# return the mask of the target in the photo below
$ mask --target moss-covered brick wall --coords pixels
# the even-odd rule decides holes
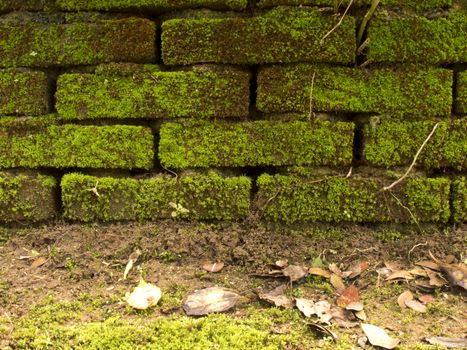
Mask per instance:
[[[0,223],[22,222],[33,222],[42,221],[53,218],[57,213],[58,204],[56,198],[57,183],[54,177],[24,172],[6,172],[0,171]]]
[[[307,111],[311,108],[315,111],[389,114],[393,117],[413,117],[424,118],[437,116],[442,117],[449,116],[452,108],[452,93],[453,75],[452,71],[446,69],[416,66],[399,66],[379,68],[365,68],[335,67],[320,65],[297,64],[286,66],[268,66],[261,69],[258,76],[258,97],[257,104],[259,109],[264,112],[292,112]]]
[[[62,74],[57,81],[56,106],[59,115],[65,119],[118,118],[146,118],[191,117],[234,117],[247,116],[249,107],[249,73],[241,69],[229,68],[220,71],[210,67],[199,67],[186,71],[156,71],[150,72],[151,67],[146,67],[146,72],[140,68],[140,72],[124,76],[108,74]]]
[[[42,72],[28,71],[24,71],[13,69],[4,69],[0,71],[0,115],[39,115],[49,113],[49,91],[47,75]]]
[[[355,19],[348,15],[336,30],[335,34],[322,40],[328,31],[332,29],[335,24],[335,17],[313,9],[277,8],[263,15],[250,18],[232,18],[174,19],[166,21],[162,24],[162,52],[163,62],[168,65],[184,65],[198,63],[232,63],[239,64],[284,63],[306,61],[348,64],[355,62]]]
[[[467,223],[467,6],[464,0],[381,0],[372,15],[365,18],[374,0],[0,0],[0,225],[10,225],[45,221],[98,222],[160,220],[208,220],[289,223],[302,222],[396,224],[435,223],[440,226]]]
[[[145,179],[97,177],[75,173],[64,176],[62,180],[62,196],[64,208],[64,215],[67,219],[83,221],[146,220],[175,217],[201,219],[234,220],[246,217],[249,211],[250,201],[251,179],[245,176],[237,177],[225,177],[214,171],[210,171],[206,173],[186,173],[177,178],[169,176],[160,175]]]

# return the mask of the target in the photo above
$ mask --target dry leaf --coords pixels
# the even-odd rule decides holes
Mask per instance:
[[[39,257],[33,261],[31,265],[31,268],[35,269],[43,265],[47,262],[47,259],[44,257]]]
[[[429,343],[433,345],[440,345],[444,346],[448,348],[467,348],[467,338],[459,338],[439,337],[433,337],[429,338],[424,339]]]
[[[346,307],[345,306],[346,310],[357,311],[362,311],[364,307],[363,303],[358,301],[357,301],[349,303]]]
[[[233,307],[237,302],[240,297],[238,294],[226,288],[220,287],[209,287],[195,292],[187,297],[182,306],[187,315],[193,315],[198,316],[216,312],[223,312]]]
[[[411,309],[420,313],[422,313],[426,312],[426,306],[416,300],[405,300],[405,305]]]
[[[314,306],[315,312],[320,321],[324,323],[328,323],[331,319],[332,318],[331,309],[331,305],[328,301],[324,300],[315,303]]]
[[[269,292],[265,293],[262,293],[258,295],[260,299],[264,300],[278,307],[290,308],[294,306],[292,298],[287,297],[284,293],[288,286],[284,284],[277,287]]]
[[[421,261],[414,264],[416,265],[428,268],[432,270],[439,271],[440,271],[440,265],[432,261],[427,260],[425,261]]]
[[[136,309],[144,310],[157,304],[161,297],[161,290],[156,286],[152,284],[147,283],[143,280],[141,280],[138,286],[134,289],[132,293],[127,296],[127,303],[131,306]]]
[[[446,281],[443,279],[441,277],[438,273],[432,271],[428,271],[427,273],[429,278],[429,283],[431,286],[440,287],[447,285],[447,281]]]
[[[447,255],[444,260],[445,260],[445,263],[450,264],[458,263],[456,262],[458,261],[457,258],[455,256],[450,254],[451,255]]]
[[[205,263],[202,268],[207,271],[211,273],[216,273],[222,270],[224,266],[224,262],[214,262],[216,263],[207,262],[209,263]]]
[[[405,309],[407,306],[405,302],[409,300],[413,300],[413,294],[409,291],[407,290],[400,294],[397,300],[399,306],[403,309]]]
[[[287,265],[288,267],[288,261],[286,260],[278,260],[275,262],[275,266],[282,268],[286,267]]]
[[[366,262],[359,262],[350,266],[348,271],[344,272],[345,276],[346,275],[348,274],[348,278],[352,279],[358,276],[369,267],[369,264]]]
[[[299,298],[295,298],[297,308],[306,316],[304,317],[309,317],[316,314],[316,311],[314,305],[315,305],[314,301],[307,299]]]
[[[332,273],[322,268],[318,267],[311,267],[308,272],[310,273],[308,274],[314,275],[321,276],[325,278],[330,278],[331,274]]]
[[[308,272],[306,269],[300,266],[295,265],[291,265],[283,269],[283,275],[287,277],[289,277],[291,282],[297,281],[307,276]]]
[[[336,289],[337,294],[341,294],[345,289],[346,287],[341,277],[333,273],[330,277],[330,282],[332,286]]]
[[[399,344],[399,340],[392,338],[387,334],[385,330],[379,327],[369,324],[362,323],[361,326],[370,343],[375,346],[378,346],[387,349],[393,349]]]
[[[376,271],[378,275],[382,275],[385,279],[386,278],[393,272],[391,270],[385,267],[377,269],[376,270]]]
[[[357,318],[362,321],[366,321],[367,320],[367,316],[364,310],[360,310],[362,311],[357,311],[354,313]]]
[[[420,301],[424,304],[428,304],[432,302],[433,302],[434,299],[433,296],[426,294],[424,295],[423,295],[419,297],[418,296],[419,301]]]
[[[414,268],[409,271],[412,275],[423,277],[428,277],[428,274],[426,269],[422,268]]]
[[[451,285],[456,286],[462,287],[463,289],[467,289],[467,266],[462,263],[458,263],[460,264],[450,265],[443,265],[441,268],[442,272],[446,275]]]
[[[344,310],[340,308],[333,308],[331,311],[332,318],[331,320],[332,324],[336,324],[340,326],[341,327],[348,328],[352,328],[358,326],[359,326],[359,322],[355,320],[355,318],[352,312],[347,310]]]
[[[357,344],[358,344],[360,348],[365,348],[368,341],[368,338],[365,336],[361,337],[360,336],[357,340]]]
[[[400,270],[402,271],[397,271],[390,274],[386,279],[386,280],[390,280],[403,279],[409,280],[413,279],[413,278],[412,274],[408,271]]]
[[[336,264],[332,263],[330,265],[329,263],[328,269],[333,273],[342,278],[343,276],[343,275],[342,271],[338,268]]]
[[[401,268],[399,263],[394,261],[385,261],[384,263],[385,267],[389,269],[392,272],[400,271]]]
[[[340,297],[338,298],[337,303],[340,306],[345,306],[351,303],[360,301],[359,300],[359,292],[358,288],[353,285],[351,285],[348,287],[342,292]]]
[[[319,331],[320,332],[328,335],[335,340],[339,339],[338,338],[338,337],[335,333],[331,331],[327,328],[323,326],[316,323],[308,323],[309,326],[314,329]]]
[[[419,280],[415,280],[415,287],[419,290],[420,290],[426,293],[426,292],[430,292],[436,288],[436,287],[433,286],[429,284],[430,283],[426,280],[422,280],[418,279]]]

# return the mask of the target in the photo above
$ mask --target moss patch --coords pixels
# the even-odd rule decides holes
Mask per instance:
[[[231,123],[223,122],[201,122],[186,121],[178,123],[166,123],[162,125],[160,133],[159,158],[164,166],[177,169],[195,167],[221,167],[275,165],[350,165],[352,158],[353,132],[354,123],[336,123],[317,121],[306,122],[302,121],[287,122],[273,121],[262,121]]]
[[[299,64],[288,66],[274,66],[262,68],[259,73],[258,80],[258,97],[257,104],[259,109],[264,112],[287,112],[308,111],[310,107],[310,92],[314,74],[312,101],[312,107],[314,111],[330,112],[381,113],[387,114],[394,118],[410,117],[425,118],[429,116],[447,116],[451,115],[453,72],[446,69],[442,69],[418,66],[410,66],[403,68],[358,69],[343,67],[329,67],[318,65]]]
[[[433,128],[435,121],[411,122],[388,122],[372,123],[364,128],[364,160],[371,165],[381,167],[389,167],[410,164],[418,150]],[[467,118],[441,123],[420,154],[416,165],[435,169],[449,167],[458,170],[463,170],[467,169],[467,129]]]
[[[53,177],[36,174],[5,172],[0,172],[0,222],[6,223],[15,222],[23,222],[28,221],[30,222],[46,220],[56,216],[57,204],[55,200],[56,181]]]
[[[406,18],[395,18],[391,19],[381,18],[372,21],[368,30],[368,35],[370,42],[367,54],[368,59],[378,62],[423,62],[437,64],[463,62],[467,62],[467,38],[465,34],[467,30],[467,16],[465,12],[461,11],[442,18],[430,19],[422,17]]]
[[[449,197],[450,189],[450,180],[442,178],[427,178],[419,177],[411,178],[390,192],[382,192],[381,190],[389,179],[367,178],[356,176],[349,179],[340,176],[317,173],[313,176],[285,175],[275,175],[263,174],[258,179],[258,185],[259,189],[257,203],[263,217],[267,220],[291,223],[307,221],[342,222],[441,222],[446,223],[450,217]]]
[[[458,73],[457,80],[457,90],[456,109],[458,113],[463,114],[467,114],[467,71],[462,72]]]
[[[49,24],[41,23],[40,18],[26,17],[24,19],[18,18],[10,19],[6,18],[0,21],[0,66],[36,66],[45,67],[50,66],[87,65],[115,61],[138,62],[152,62],[155,58],[155,24],[147,19],[137,18],[128,18],[113,20],[104,20],[93,22],[78,22],[66,24],[53,23]]]
[[[64,209],[64,216],[68,219],[83,221],[149,220],[172,217],[182,218],[232,220],[245,217],[249,212],[251,180],[246,177],[224,177],[215,172],[211,171],[205,174],[185,174],[178,179],[161,175],[141,180],[126,178],[95,177],[79,174],[66,174],[62,180],[62,198]],[[178,206],[181,210],[174,208],[171,202]]]
[[[49,0],[0,0],[0,11],[38,11],[43,10],[45,6],[51,1]]]
[[[119,168],[128,169],[137,168],[148,169],[152,167],[154,155],[152,131],[148,128],[137,126],[125,126],[121,125],[107,126],[57,125],[52,115],[47,117],[21,119],[9,118],[0,119],[0,168],[24,167],[28,168],[49,167],[65,168],[70,167],[93,168]]]
[[[40,72],[9,70],[0,70],[0,115],[39,115],[47,113],[49,110],[47,74]]]
[[[249,73],[242,70],[231,68],[217,71],[206,67],[198,67],[189,71],[167,72],[150,72],[151,68],[146,65],[145,72],[136,73],[131,76],[120,76],[105,74],[64,74],[59,77],[56,97],[57,101],[56,107],[60,116],[65,119],[106,118],[140,118],[149,117],[153,118],[176,117],[221,117],[244,116],[248,115],[249,101]]]
[[[320,42],[325,35],[336,23],[336,18],[313,9],[299,8],[277,8],[262,16],[250,18],[202,19],[174,19],[163,22],[162,27],[162,54],[164,63],[169,65],[190,64],[202,62],[245,64],[254,64],[278,62],[293,62],[306,61],[340,63],[348,64],[355,62],[355,19],[348,15],[336,30],[321,43]]]
[[[464,177],[460,177],[453,181],[452,187],[453,205],[453,218],[454,222],[463,222],[467,221],[467,179]]]

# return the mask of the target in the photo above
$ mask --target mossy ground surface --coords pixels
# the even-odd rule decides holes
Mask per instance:
[[[461,255],[465,246],[465,225],[453,230],[440,231],[435,227],[406,227],[404,232],[395,226],[368,228],[360,226],[340,226],[266,227],[246,225],[184,223],[170,220],[141,225],[84,226],[59,224],[55,226],[33,229],[1,229],[0,234],[10,238],[0,244],[0,308],[0,348],[5,349],[186,349],[302,349],[349,350],[357,347],[357,338],[363,335],[359,327],[347,329],[334,325],[328,327],[340,337],[335,341],[312,330],[308,324],[316,318],[306,318],[296,309],[278,309],[258,300],[257,293],[268,290],[288,281],[254,276],[269,271],[271,263],[278,259],[288,259],[289,263],[307,266],[318,259],[325,265],[333,262],[342,267],[364,260],[371,266],[352,282],[360,289],[360,298],[364,304],[368,322],[386,328],[390,335],[401,340],[400,350],[443,350],[423,342],[424,337],[439,336],[463,337],[464,297],[449,289],[438,289],[432,294],[434,298],[426,313],[420,314],[408,309],[401,310],[397,304],[397,296],[413,283],[383,281],[374,270],[385,261],[398,262],[402,268],[409,268],[416,261],[428,259],[428,250],[441,258],[448,254]],[[184,298],[194,290],[215,285],[225,286],[239,292],[242,296],[236,307],[227,313],[195,318],[185,316],[181,306]],[[134,311],[125,303],[124,296],[138,283],[140,276],[162,288],[162,298],[156,308],[145,311]],[[329,282],[318,277],[308,277],[285,292],[290,296],[335,302],[337,295]],[[128,257],[137,248],[142,252],[126,281],[121,279]],[[221,273],[210,274],[200,268],[206,260],[226,262]],[[45,257],[45,264],[35,268],[30,265],[39,257]],[[412,249],[416,244],[427,241],[425,245]],[[19,255],[32,257],[18,259]]]

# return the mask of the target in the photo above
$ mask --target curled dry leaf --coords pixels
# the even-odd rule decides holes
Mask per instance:
[[[31,268],[35,269],[43,265],[47,262],[47,260],[46,258],[41,256],[34,260],[31,265]]]
[[[290,281],[293,282],[297,281],[307,276],[309,274],[308,273],[307,269],[306,269],[301,266],[295,265],[291,265],[283,269],[283,275],[290,278]]]
[[[156,305],[161,297],[161,290],[156,286],[152,284],[147,283],[142,279],[139,284],[127,298],[127,302],[132,308],[143,310]]]
[[[299,298],[295,298],[297,308],[306,316],[304,317],[309,317],[316,314],[316,311],[314,305],[315,305],[314,301],[307,299]]]
[[[198,316],[216,312],[223,312],[233,307],[237,302],[240,297],[238,294],[226,288],[220,287],[209,287],[195,292],[187,297],[182,306],[187,315],[191,315]]]
[[[405,300],[405,305],[411,309],[417,312],[422,313],[426,312],[426,306],[416,300]]]
[[[213,262],[207,262],[201,267],[208,272],[212,273],[216,273],[221,271],[222,270],[224,266],[224,262],[217,262],[211,263]]]
[[[406,302],[406,301],[411,300],[413,300],[413,294],[409,291],[407,290],[400,294],[397,300],[399,306],[403,309],[407,307]]]
[[[429,343],[433,345],[441,345],[446,347],[447,348],[467,348],[467,338],[459,338],[439,337],[433,337],[429,338],[424,339]]]
[[[442,278],[438,273],[432,271],[428,271],[427,273],[429,278],[429,283],[431,286],[438,287],[442,287],[446,285],[447,285],[447,281]]]
[[[413,275],[423,277],[428,277],[428,274],[426,269],[424,268],[414,268],[408,271]]]
[[[364,310],[360,310],[362,311],[357,311],[354,313],[357,318],[362,321],[366,321],[367,320],[367,316]]]
[[[464,289],[467,289],[467,266],[462,263],[458,263],[460,264],[450,265],[444,265],[441,267],[441,271],[446,275],[451,285],[460,287]]]
[[[345,306],[346,310],[357,311],[362,311],[364,307],[363,303],[358,301],[357,301],[349,303],[346,307]]]
[[[386,349],[393,349],[401,342],[397,339],[392,338],[387,334],[385,330],[379,327],[369,324],[362,323],[361,326],[371,345],[382,347]]]
[[[415,263],[415,265],[428,268],[429,269],[436,271],[440,271],[440,267],[437,263],[432,261],[426,260],[427,261],[422,261]]]
[[[258,294],[259,298],[265,301],[278,307],[290,308],[294,306],[293,301],[293,299],[283,294],[287,288],[287,285],[283,284],[270,291],[270,292]]]
[[[308,324],[311,328],[320,332],[321,333],[331,336],[331,337],[333,340],[337,340],[338,338],[337,334],[336,334],[327,328],[323,326],[316,323],[308,323]]]
[[[342,291],[342,292],[340,297],[338,298],[337,303],[340,306],[345,306],[351,303],[360,301],[359,300],[359,292],[358,288],[353,285],[351,285]]]
[[[424,304],[428,304],[432,302],[433,302],[434,299],[433,296],[429,295],[430,294],[427,294],[423,295],[419,297],[418,296],[418,300],[422,302]]]
[[[397,271],[390,274],[386,279],[387,280],[394,280],[403,279],[410,280],[414,278],[410,272],[408,271],[400,270],[402,271]]]
[[[337,294],[341,294],[345,289],[346,287],[341,277],[333,273],[330,277],[330,282],[332,286],[336,289]]]
[[[279,260],[275,261],[275,266],[280,267],[278,268],[283,268],[287,266],[288,266],[288,261],[286,260]]]
[[[331,272],[322,268],[318,267],[311,267],[308,272],[310,273],[308,274],[314,275],[321,276],[325,278],[330,278],[331,276]]]

